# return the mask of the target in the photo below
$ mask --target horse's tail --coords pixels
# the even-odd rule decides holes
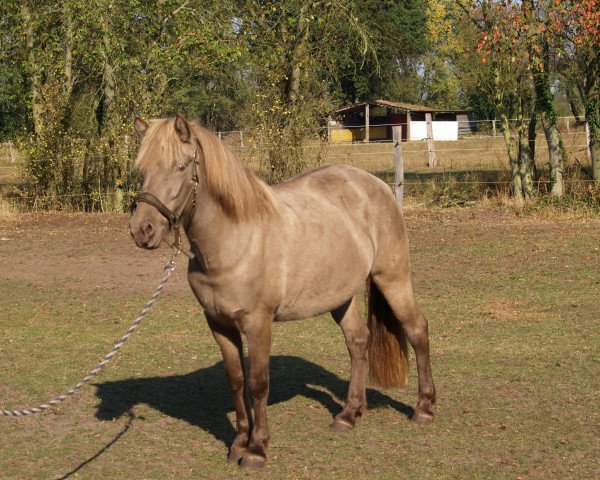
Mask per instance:
[[[375,383],[384,388],[404,386],[408,383],[408,353],[406,336],[398,320],[377,285],[371,280],[368,286],[368,319],[367,323],[370,333],[368,346],[369,368],[370,377]]]

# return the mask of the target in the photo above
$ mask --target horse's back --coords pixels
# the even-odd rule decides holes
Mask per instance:
[[[354,185],[358,190],[371,190],[374,188],[380,190],[386,190],[386,184],[376,177],[365,171],[355,167],[347,165],[326,165],[302,173],[288,181],[275,186],[275,191],[281,194],[285,192],[297,191],[307,189],[319,191],[324,194],[349,183]]]
[[[343,203],[340,207],[365,209],[372,208],[392,208],[394,201],[391,189],[383,181],[363,170],[347,165],[330,165],[317,168],[303,173],[286,182],[275,187],[276,195],[285,202],[297,204],[302,201],[320,203],[329,202],[333,208],[338,203]]]
[[[330,165],[308,171],[275,188],[276,194],[288,209],[302,217],[312,217],[310,221],[327,223],[328,228],[349,221],[347,227],[367,232],[374,242],[382,235],[405,236],[404,220],[391,189],[385,182],[365,171],[348,165]]]

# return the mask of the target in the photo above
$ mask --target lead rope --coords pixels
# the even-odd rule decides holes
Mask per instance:
[[[20,417],[41,412],[54,406],[64,401],[68,398],[72,396],[86,384],[99,374],[102,370],[112,359],[138,327],[153,305],[162,292],[169,278],[175,267],[175,259],[180,252],[177,248],[171,259],[166,265],[164,269],[164,274],[156,290],[124,335],[118,341],[110,351],[94,369],[76,385],[63,394],[45,403],[38,406],[20,410],[2,410],[2,416]]]

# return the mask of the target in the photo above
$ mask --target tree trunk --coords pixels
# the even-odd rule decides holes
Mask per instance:
[[[31,11],[27,2],[23,2],[21,8],[21,13],[24,25],[26,29],[26,46],[28,54],[28,66],[30,74],[31,107],[34,130],[36,137],[40,137],[43,131],[43,112],[41,94],[40,96],[41,84],[40,77],[34,51],[34,25]]]
[[[101,20],[103,29],[102,42],[102,51],[104,59],[103,74],[103,84],[98,117],[98,128],[100,135],[110,122],[115,93],[114,67],[112,63],[112,52],[108,21],[103,16]]]
[[[557,118],[554,105],[554,96],[551,89],[548,71],[549,65],[549,47],[547,39],[542,38],[541,43],[543,64],[532,59],[531,66],[533,78],[537,109],[539,110],[548,147],[548,157],[550,169],[551,189],[551,195],[557,197],[562,197],[564,193],[563,165],[564,151],[561,136],[557,127]],[[535,58],[532,54],[531,59]]]
[[[580,103],[578,100],[578,95],[575,88],[568,80],[565,84],[565,90],[567,98],[570,108],[572,114],[578,126],[584,123],[580,113]]]
[[[500,127],[509,158],[509,162],[511,169],[511,174],[513,189],[513,195],[520,205],[523,201],[522,183],[519,168],[518,153],[515,147],[514,140],[511,135],[509,118],[504,105],[503,91],[500,87],[500,73],[498,68],[494,68],[494,75],[495,98],[496,116],[500,118]]]
[[[564,153],[562,139],[557,127],[557,117],[554,104],[554,95],[551,88],[549,75],[550,61],[550,47],[547,34],[542,33],[536,38],[537,45],[529,44],[529,50],[530,68],[532,72],[536,104],[536,108],[540,113],[543,127],[548,147],[548,157],[550,169],[551,189],[551,196],[562,197],[564,193],[563,165]],[[539,21],[535,11],[541,6],[532,0],[522,3],[523,14],[531,25],[536,25]],[[539,51],[536,51],[535,46],[539,47]]]
[[[600,184],[600,142],[593,137],[590,132],[590,143],[589,145],[591,153],[592,169],[592,177],[596,184]],[[596,136],[598,136],[598,132],[596,132]]]
[[[534,69],[534,81],[536,96],[536,101],[540,114],[543,128],[548,148],[548,158],[550,170],[551,188],[551,195],[558,197],[562,197],[564,193],[563,162],[564,154],[562,139],[557,127],[557,121],[548,74],[536,66]]]
[[[592,177],[596,184],[600,184],[600,143],[597,139],[598,135],[598,131],[596,131],[596,140],[590,133],[590,146],[592,166]]]
[[[301,74],[301,66],[306,60],[307,50],[306,46],[309,35],[309,24],[308,13],[309,7],[307,4],[303,4],[300,10],[296,34],[296,40],[291,54],[290,69],[290,73],[287,88],[287,97],[286,101],[288,110],[292,115],[288,115],[286,124],[289,125],[293,120],[293,114],[299,98]]]
[[[523,189],[518,156],[518,152],[516,151],[514,139],[512,137],[510,129],[510,125],[508,117],[505,112],[500,112],[500,124],[502,133],[509,157],[509,161],[511,169],[511,173],[514,197],[520,205],[524,201],[523,194]]]
[[[522,193],[525,200],[531,199],[534,195],[534,167],[534,157],[531,148],[530,129],[527,128],[523,116],[523,98],[518,99],[518,131],[519,151],[518,158],[519,174],[521,181]],[[535,138],[532,143],[535,144]]]
[[[548,147],[549,162],[550,168],[551,190],[550,195],[561,198],[564,194],[563,161],[562,141],[554,120],[546,112],[542,112],[541,115],[544,132]]]
[[[534,177],[537,178],[537,168],[535,163],[536,141],[537,134],[536,130],[537,126],[537,117],[534,111],[530,118],[528,128],[528,140],[530,153],[533,165]]]
[[[591,155],[592,177],[596,183],[600,183],[600,98],[596,92],[593,92],[596,94],[592,98],[588,98],[585,104],[585,115],[589,134],[588,147]]]
[[[74,84],[73,65],[73,44],[74,40],[73,19],[68,7],[68,2],[64,2],[63,7],[64,39],[63,44],[63,58],[64,64],[63,69],[64,79],[62,95],[63,112],[62,113],[62,125],[65,130],[69,127],[70,123],[72,110],[71,101],[71,96]]]
[[[73,51],[72,53],[74,35],[73,28],[73,21],[71,13],[68,8],[68,4],[66,1],[63,5],[63,19],[65,26],[65,35],[63,48],[64,58],[64,71],[65,81],[63,89],[64,96],[67,101],[69,100],[72,92],[74,83],[73,68]]]

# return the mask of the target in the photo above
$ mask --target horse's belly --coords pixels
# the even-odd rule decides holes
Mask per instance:
[[[331,295],[308,295],[298,298],[293,302],[282,306],[277,312],[275,317],[275,321],[282,321],[295,320],[313,317],[333,310],[343,304],[349,299],[353,297],[361,288],[349,289],[345,292],[341,291],[331,293]]]

